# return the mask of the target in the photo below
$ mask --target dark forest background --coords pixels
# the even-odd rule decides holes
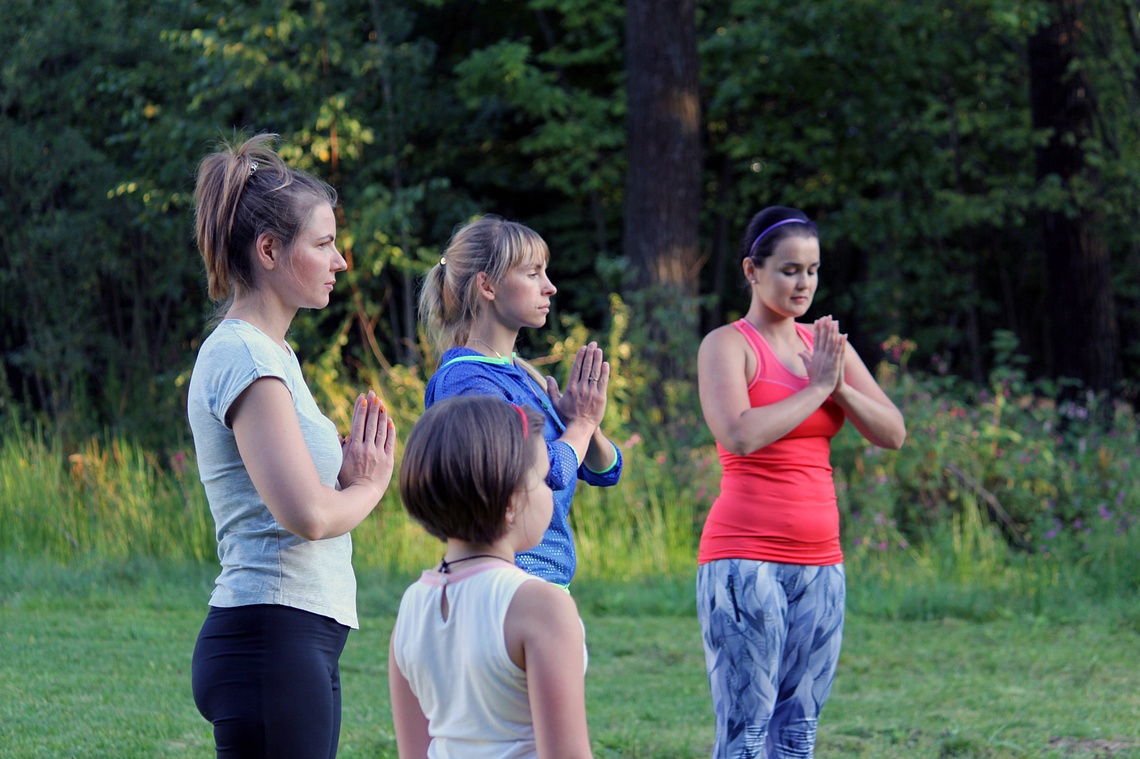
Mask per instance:
[[[746,303],[735,261],[740,233],[751,214],[770,204],[798,206],[820,224],[824,267],[812,317],[832,312],[870,365],[902,344],[910,369],[977,382],[1014,353],[1028,377],[1053,379],[1059,394],[1092,390],[1136,401],[1140,382],[1140,227],[1140,3],[1117,0],[902,0],[820,0],[793,4],[762,0],[344,0],[329,1],[3,0],[0,41],[0,412],[22,409],[81,435],[100,428],[155,441],[186,435],[181,395],[211,314],[191,227],[194,167],[220,136],[277,131],[286,160],[328,179],[340,192],[340,243],[350,265],[328,309],[300,316],[292,334],[309,371],[349,383],[387,374],[424,376],[434,365],[413,318],[418,282],[456,226],[478,212],[494,212],[528,224],[548,240],[558,294],[551,333],[612,331],[617,313],[648,389],[642,401],[665,408],[695,373],[696,346],[703,332],[739,314]],[[536,334],[521,352],[541,357],[552,343]]]

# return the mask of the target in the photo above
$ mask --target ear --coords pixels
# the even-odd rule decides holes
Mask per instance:
[[[282,247],[279,240],[271,233],[265,232],[260,235],[255,242],[254,249],[254,261],[267,270],[272,270],[282,263]]]
[[[495,296],[494,284],[491,281],[487,273],[481,271],[476,274],[476,285],[478,293],[487,300],[494,300]]]
[[[750,257],[746,257],[741,261],[742,269],[745,279],[750,283],[755,283],[756,279],[756,265],[754,260]]]

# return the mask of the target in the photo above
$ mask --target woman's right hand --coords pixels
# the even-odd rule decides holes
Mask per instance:
[[[385,404],[370,390],[367,395],[360,395],[355,403],[350,434],[342,440],[342,465],[338,478],[342,489],[358,485],[369,486],[377,490],[377,502],[388,487],[394,470],[396,433],[394,423],[387,414]]]
[[[577,423],[588,427],[590,434],[600,426],[606,410],[610,366],[596,342],[591,342],[578,350],[571,368],[565,389],[560,391],[557,381],[552,377],[547,377],[547,391],[559,415],[567,426]]]
[[[806,367],[810,384],[824,388],[830,396],[843,382],[843,371],[846,354],[847,335],[840,334],[837,321],[832,316],[825,316],[814,322],[814,340],[813,351],[799,353]]]

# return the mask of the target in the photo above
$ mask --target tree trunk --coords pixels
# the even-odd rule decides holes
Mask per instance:
[[[1047,144],[1036,151],[1038,183],[1058,177],[1068,199],[1065,207],[1047,209],[1042,213],[1046,302],[1046,365],[1053,376],[1079,379],[1088,389],[1111,392],[1121,373],[1121,352],[1114,307],[1110,256],[1102,232],[1103,217],[1096,204],[1100,183],[1096,171],[1086,163],[1082,144],[1094,134],[1095,107],[1087,74],[1079,67],[1080,17],[1084,0],[1056,0],[1054,20],[1030,38],[1028,50],[1034,127],[1052,130]]]
[[[626,40],[628,168],[625,201],[624,250],[632,265],[632,301],[656,312],[646,314],[654,355],[648,357],[660,372],[662,382],[686,377],[692,364],[692,342],[696,337],[699,258],[698,231],[700,204],[700,124],[695,10],[697,0],[626,0]]]

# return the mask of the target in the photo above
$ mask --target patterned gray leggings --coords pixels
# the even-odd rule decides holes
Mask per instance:
[[[697,606],[716,721],[713,759],[809,759],[813,757],[818,716],[832,688],[842,641],[845,595],[845,574],[843,564],[819,567],[727,558],[700,565],[697,578]]]

